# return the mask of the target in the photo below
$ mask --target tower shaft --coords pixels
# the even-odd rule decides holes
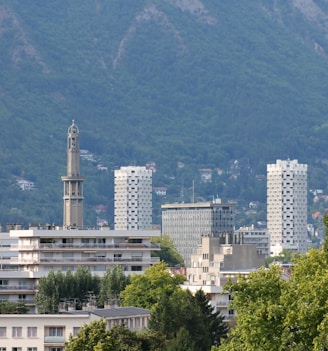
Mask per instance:
[[[83,227],[83,182],[85,178],[80,175],[80,158],[79,135],[79,130],[73,119],[72,124],[68,129],[67,142],[67,175],[61,177],[64,185],[64,191],[63,200],[64,204],[63,213],[63,228],[80,229]]]

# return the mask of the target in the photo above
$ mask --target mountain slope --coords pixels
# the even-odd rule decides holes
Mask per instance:
[[[0,116],[1,120],[0,143],[3,182],[0,186],[1,221],[15,220],[28,221],[61,221],[61,176],[65,173],[66,130],[72,119],[80,126],[82,147],[98,155],[110,170],[117,166],[135,163],[142,165],[151,160],[157,163],[158,172],[153,184],[169,186],[171,197],[176,199],[181,182],[191,184],[192,178],[198,180],[198,167],[228,169],[229,161],[236,159],[245,164],[248,180],[234,189],[235,185],[225,187],[226,181],[219,180],[205,187],[199,182],[197,189],[200,197],[216,194],[240,197],[250,186],[252,174],[265,173],[265,164],[280,158],[297,158],[302,162],[314,163],[315,159],[324,158],[327,147],[326,128],[328,61],[327,29],[328,2],[323,0],[271,0],[215,2],[208,0],[125,1],[115,0],[97,0],[84,3],[77,1],[42,2],[13,0],[9,3],[3,0],[0,4]],[[112,221],[112,173],[101,173],[89,162],[81,165],[88,178],[86,182],[86,201],[88,214],[93,205],[104,203],[109,207],[107,215]],[[38,190],[32,194],[23,194],[14,187],[14,176],[28,178],[36,182]],[[258,197],[255,184],[254,193],[248,191],[246,201],[266,198],[263,192]],[[10,190],[14,192],[15,201],[8,201]],[[13,208],[20,210],[20,217],[16,219],[17,212],[8,213]],[[186,165],[183,170],[177,168],[177,161]],[[91,225],[95,215],[86,216]]]

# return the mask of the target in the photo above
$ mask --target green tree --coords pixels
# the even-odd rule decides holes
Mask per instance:
[[[106,328],[106,323],[104,319],[99,321],[94,321],[89,324],[85,324],[79,331],[76,337],[71,336],[70,334],[68,342],[67,341],[65,345],[65,350],[68,351],[96,351],[94,350],[103,351],[120,351],[119,344],[115,338],[111,337],[109,332]]]
[[[28,313],[29,309],[26,305],[25,303],[21,302],[17,303],[8,301],[2,301],[4,302],[0,302],[0,314],[24,314]]]
[[[181,327],[178,331],[176,337],[168,342],[167,346],[166,347],[166,351],[195,351],[196,349],[195,344],[192,339],[187,329],[183,327]]]
[[[125,289],[120,294],[122,306],[134,306],[149,309],[153,309],[157,303],[160,297],[164,294],[172,294],[185,279],[182,275],[172,276],[168,270],[167,264],[163,262],[159,262],[146,270],[144,274],[131,276],[131,284],[127,285]]]
[[[211,306],[210,299],[201,289],[196,292],[194,297],[197,305],[198,305],[202,313],[203,318],[203,322],[205,326],[206,330],[209,335],[211,340],[211,345],[219,346],[222,338],[226,338],[228,332],[228,328],[227,324],[223,321],[224,317],[220,313],[218,310],[216,313],[214,307]]]
[[[254,350],[269,351],[280,350],[281,340],[281,336],[284,330],[284,320],[286,313],[286,307],[281,303],[283,293],[288,283],[281,278],[280,267],[274,266],[269,269],[263,268],[256,272],[252,273],[247,277],[240,277],[238,282],[231,282],[227,284],[226,289],[232,295],[233,299],[232,307],[237,311],[237,319],[235,328],[231,329],[227,341],[223,341],[218,350],[230,351],[241,350],[256,351]]]
[[[91,292],[97,296],[99,295],[100,287],[100,279],[97,275],[93,276],[88,268],[80,266],[73,275],[71,271],[69,271],[65,274],[60,271],[54,272],[53,270],[49,272],[48,276],[41,278],[39,282],[38,291],[35,298],[35,302],[39,312],[42,313],[54,313],[58,312],[59,304],[62,299],[73,300],[80,302],[76,306],[77,308],[81,308],[81,303],[87,300],[88,296],[90,296]]]
[[[153,251],[152,254],[153,257],[159,257],[161,261],[163,261],[167,263],[169,267],[180,266],[184,266],[184,261],[182,257],[175,248],[172,240],[169,236],[169,235],[166,234],[160,237],[153,237],[152,239],[152,243],[161,245],[160,246],[160,251]]]
[[[113,302],[117,302],[118,304],[119,299],[119,295],[122,290],[130,283],[130,277],[125,275],[121,265],[115,265],[112,270],[108,267],[104,276],[101,280],[101,284],[99,296],[98,301],[98,306],[103,307],[106,303]]]
[[[172,294],[167,293],[162,295],[158,303],[152,313],[150,321],[150,330],[154,331],[164,336],[164,337],[168,342],[177,338],[179,330],[182,328],[187,331],[190,338],[187,342],[194,345],[195,350],[208,351],[211,346],[211,337],[207,330],[207,326],[204,322],[204,316],[199,305],[194,297],[189,290],[176,289]]]
[[[278,266],[272,266],[268,269],[262,269],[251,274],[246,278],[240,278],[238,282],[228,284],[227,288],[233,296],[233,306],[237,312],[236,327],[231,330],[226,341],[216,349],[221,351],[244,350],[274,350],[281,351],[294,350],[319,351],[328,349],[328,311],[327,307],[328,295],[328,245],[326,239],[322,248],[309,250],[307,254],[294,258],[290,280],[283,280]],[[323,222],[327,227],[328,221],[327,214]]]
[[[128,329],[123,325],[118,325],[109,330],[109,335],[111,338],[116,340],[120,347],[119,350],[122,351],[143,351],[142,349],[141,342],[138,337],[138,335],[134,332],[133,332]]]

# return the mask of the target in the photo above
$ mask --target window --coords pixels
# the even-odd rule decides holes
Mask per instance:
[[[0,347],[0,351],[6,351],[6,347]]]
[[[140,266],[132,266],[131,269],[131,271],[142,271],[142,267]]]
[[[76,337],[80,329],[80,327],[73,327],[73,336]]]
[[[37,348],[35,347],[29,347],[28,346],[27,351],[37,351]]]
[[[16,338],[18,337],[22,337],[22,327],[12,327],[12,337]]]
[[[63,351],[63,348],[61,347],[50,347],[50,351]]]
[[[6,337],[6,330],[7,332],[6,328],[7,327],[0,327],[0,337]],[[1,351],[1,348],[0,350]]]
[[[27,337],[32,338],[37,337],[37,327],[27,327]]]
[[[49,336],[63,336],[63,327],[50,327],[49,330]]]
[[[22,351],[22,348],[20,347],[14,347],[13,346],[12,351]]]

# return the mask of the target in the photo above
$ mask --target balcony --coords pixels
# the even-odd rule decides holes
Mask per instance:
[[[144,265],[151,264],[155,263],[159,261],[159,257],[149,257],[145,258],[141,257],[114,258],[100,257],[73,258],[61,257],[57,257],[55,258],[42,258],[38,260],[32,259],[22,259],[16,260],[17,263],[23,265],[44,265],[42,266],[51,265],[81,265],[79,264],[95,265],[99,264],[100,265],[111,263],[115,264],[124,263],[133,263],[138,262]]]
[[[148,250],[160,250],[160,246],[155,244],[126,243],[110,244],[93,243],[69,244],[58,244],[56,243],[52,244],[48,244],[30,245],[13,245],[12,247],[19,251],[64,251],[70,251],[74,250],[78,251],[91,249],[92,250],[114,250],[112,249],[129,250],[139,249]]]
[[[44,339],[44,343],[49,344],[62,344],[63,344],[63,346],[65,341],[64,336],[45,336]]]

